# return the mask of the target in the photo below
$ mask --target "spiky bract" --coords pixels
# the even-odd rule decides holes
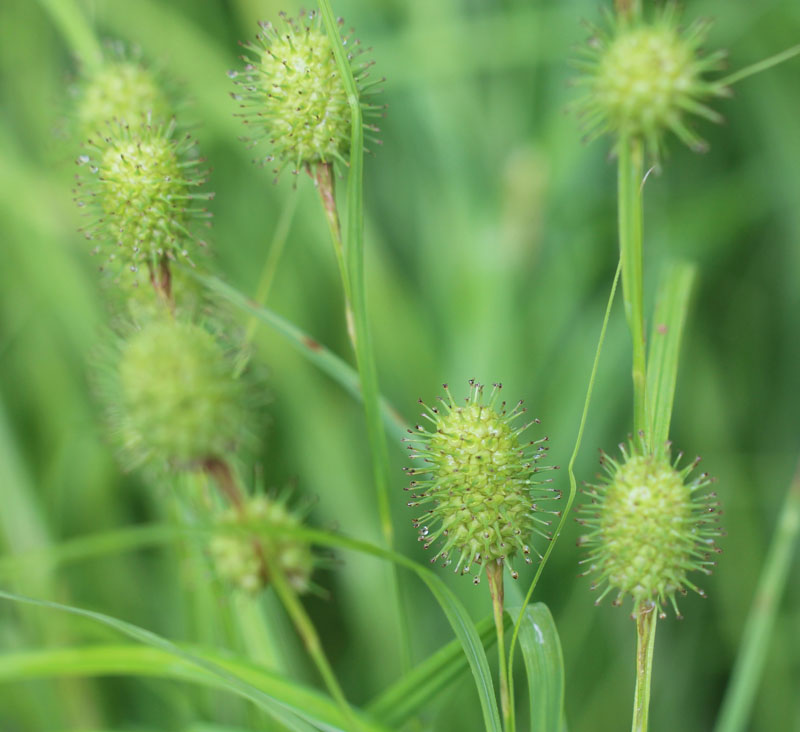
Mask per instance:
[[[208,460],[226,456],[248,430],[248,413],[244,405],[244,391],[241,381],[235,377],[232,360],[215,337],[198,325],[166,316],[148,322],[123,344],[118,362],[119,403],[114,410],[114,419],[124,449],[132,464],[169,465],[177,467],[191,467]]]
[[[115,125],[108,128],[109,135],[100,142],[90,140],[76,163],[89,169],[89,174],[79,178],[75,191],[78,207],[85,207],[91,203],[90,214],[97,217],[90,225],[82,230],[89,239],[98,239],[114,243],[117,247],[107,258],[109,263],[118,263],[135,273],[143,261],[154,273],[161,261],[181,256],[190,260],[189,242],[205,247],[205,242],[196,239],[189,227],[194,219],[208,221],[211,214],[197,203],[211,199],[214,195],[195,191],[205,182],[205,173],[196,170],[204,161],[196,156],[195,142],[187,135],[175,139],[175,123],[171,122],[165,126],[146,126],[135,130],[126,125]]]
[[[653,157],[658,158],[664,133],[671,131],[693,150],[706,150],[706,144],[686,122],[686,115],[693,114],[718,123],[723,118],[705,103],[709,98],[727,96],[730,91],[721,83],[705,79],[705,73],[722,69],[725,53],[720,51],[703,56],[700,49],[710,26],[708,21],[697,21],[684,30],[680,28],[677,7],[670,2],[650,21],[609,16],[608,28],[592,27],[593,35],[577,65],[584,73],[577,81],[586,91],[577,104],[589,140],[608,133],[618,138],[637,137],[643,139]]]
[[[686,594],[686,587],[706,596],[686,575],[696,570],[708,575],[715,563],[710,556],[720,551],[714,541],[723,534],[718,524],[719,505],[714,494],[703,491],[712,481],[705,473],[691,479],[690,474],[698,464],[697,460],[682,468],[677,467],[681,456],[671,463],[668,449],[661,456],[647,453],[642,444],[632,443],[628,446],[621,445],[622,459],[618,461],[604,454],[602,460],[606,475],[604,482],[586,488],[592,502],[579,508],[579,523],[590,530],[577,543],[590,549],[590,555],[581,562],[589,566],[586,573],[595,575],[593,587],[601,589],[596,605],[610,592],[617,592],[613,604],[619,605],[627,595],[632,597],[635,609],[642,603],[654,603],[663,618],[663,606],[669,601],[678,615],[675,593]]]
[[[427,511],[413,522],[426,549],[441,538],[441,546],[431,561],[443,559],[445,566],[455,561],[455,572],[469,573],[473,564],[485,565],[493,561],[508,561],[520,552],[530,564],[531,538],[534,533],[550,539],[546,528],[550,522],[538,514],[558,512],[544,511],[535,503],[536,498],[560,497],[560,493],[542,485],[551,482],[533,480],[534,473],[553,468],[537,467],[536,462],[546,454],[546,437],[527,443],[521,441],[521,435],[536,419],[516,427],[516,421],[526,413],[521,401],[508,412],[505,402],[499,403],[501,384],[495,384],[485,404],[482,384],[470,380],[470,394],[463,406],[457,405],[445,384],[446,398],[439,398],[440,406],[426,407],[422,416],[433,424],[432,432],[418,424],[411,442],[412,457],[424,459],[426,466],[406,469],[407,474],[414,477],[408,488],[414,492],[409,507],[425,506]]]
[[[220,577],[246,592],[256,592],[264,587],[269,581],[264,555],[268,556],[277,566],[295,591],[304,593],[310,590],[314,559],[310,545],[288,533],[280,532],[275,529],[290,529],[300,526],[300,519],[288,510],[285,500],[259,496],[249,500],[240,508],[230,508],[221,514],[217,522],[219,532],[212,540],[209,548],[217,571]]]
[[[266,160],[279,160],[276,175],[286,163],[291,164],[296,173],[303,166],[348,160],[351,135],[351,116],[346,89],[336,63],[331,40],[324,30],[319,16],[313,12],[302,15],[296,20],[282,14],[277,28],[268,22],[260,23],[261,30],[254,43],[242,44],[252,54],[243,72],[228,72],[242,91],[233,95],[241,103],[243,121],[254,130],[253,143],[264,137],[272,144],[273,152]],[[347,37],[342,40],[347,47],[352,72],[358,88],[362,110],[366,116],[378,110],[363,99],[373,86],[367,79],[372,62],[356,61],[362,52],[358,42]],[[364,124],[367,130],[377,131],[376,126]]]
[[[85,136],[96,135],[106,129],[108,123],[124,124],[133,129],[151,125],[164,123],[171,117],[170,104],[152,73],[134,61],[123,60],[105,63],[85,84],[78,108],[79,122]]]

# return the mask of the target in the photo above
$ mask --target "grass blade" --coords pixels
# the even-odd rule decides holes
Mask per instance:
[[[779,602],[785,589],[800,530],[800,467],[799,463],[779,515],[779,522],[770,546],[746,623],[742,641],[714,732],[741,732],[748,728],[748,723],[770,644],[770,639],[776,620]]]
[[[213,680],[218,687],[253,701],[277,720],[296,732],[308,732],[313,729],[346,731],[348,727],[337,705],[317,692],[309,691],[281,677],[277,677],[243,663],[206,653],[187,650],[147,630],[121,620],[99,613],[75,607],[0,591],[0,598],[19,603],[66,612],[103,624],[148,646],[145,650],[158,662],[149,664],[150,669],[182,669],[187,666],[194,679]],[[65,669],[70,668],[76,671],[89,667],[91,649],[70,649],[74,655],[61,660]],[[133,655],[117,657],[118,670],[123,673],[136,669]],[[362,717],[363,728],[377,732],[382,729]],[[39,652],[51,662],[59,649]],[[10,653],[2,658],[2,664],[8,664],[16,657]],[[43,674],[55,667],[46,663],[42,667]],[[18,670],[24,669],[17,656]],[[22,678],[12,675],[8,678]]]
[[[215,294],[269,326],[288,339],[293,346],[312,363],[329,376],[357,400],[362,401],[362,393],[358,373],[343,360],[292,323],[271,310],[260,305],[217,277],[198,273],[187,269],[194,277]],[[385,399],[380,399],[380,416],[386,427],[398,441],[406,437],[408,427],[402,417]]]
[[[453,640],[435,652],[370,702],[365,708],[372,716],[390,726],[399,727],[427,704],[468,669],[468,664],[458,640]],[[489,650],[496,641],[493,619],[489,616],[475,625],[484,649]]]
[[[676,262],[667,268],[659,285],[648,353],[646,411],[650,421],[648,439],[650,449],[662,453],[668,440],[677,378],[680,350],[692,287],[696,276],[696,266],[687,262]]]
[[[520,629],[519,641],[528,679],[531,718],[530,729],[539,732],[561,732],[564,724],[564,686],[565,682],[563,658],[559,636],[552,616],[547,606],[542,603],[535,603],[525,608],[523,622]],[[514,608],[514,615],[518,612],[520,608]]]

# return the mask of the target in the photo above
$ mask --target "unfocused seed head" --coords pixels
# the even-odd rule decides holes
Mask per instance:
[[[132,463],[166,464],[176,467],[191,467],[207,460],[226,456],[248,430],[247,413],[243,405],[244,395],[241,382],[234,377],[232,362],[216,339],[202,327],[166,316],[147,323],[123,344],[118,367],[119,403],[116,419],[123,446]]]
[[[86,81],[78,109],[78,116],[84,136],[96,135],[106,129],[108,123],[122,124],[134,129],[149,125],[166,123],[171,116],[170,106],[165,95],[151,72],[133,61],[122,60],[107,63]]]
[[[243,122],[253,129],[253,142],[266,137],[274,152],[266,160],[277,159],[279,163],[276,173],[286,164],[292,165],[294,170],[319,163],[346,162],[349,154],[351,131],[351,118],[346,89],[335,60],[331,40],[325,32],[319,16],[312,12],[303,14],[295,20],[284,15],[278,24],[260,23],[261,30],[253,43],[243,44],[251,56],[243,72],[233,71],[228,73],[240,90],[232,96],[241,103]],[[375,114],[377,108],[365,102],[364,97],[373,85],[366,81],[371,63],[360,60],[362,50],[358,42],[348,36],[343,38],[365,115]],[[373,125],[365,125],[367,130],[376,131]]]
[[[653,157],[657,158],[665,132],[672,131],[693,150],[702,151],[707,145],[687,124],[686,115],[696,115],[718,123],[723,118],[706,104],[707,99],[729,95],[723,84],[705,78],[706,73],[723,68],[724,52],[703,56],[700,47],[706,37],[710,23],[700,20],[684,30],[680,28],[677,7],[670,2],[650,21],[608,17],[608,29],[593,28],[594,34],[577,64],[583,73],[578,82],[586,92],[577,105],[589,140],[608,133],[616,137],[639,137],[645,141]]]
[[[553,468],[537,467],[537,462],[546,454],[545,437],[532,442],[522,441],[522,434],[535,420],[525,422],[525,410],[520,402],[510,410],[500,400],[501,384],[495,384],[487,400],[483,399],[483,386],[471,381],[470,395],[463,406],[456,404],[445,384],[446,395],[434,408],[424,405],[423,417],[431,431],[419,424],[410,440],[412,457],[424,460],[424,466],[408,468],[406,472],[412,477],[409,489],[412,493],[411,507],[423,506],[426,510],[414,523],[426,548],[439,541],[438,551],[431,561],[443,559],[445,566],[455,562],[455,572],[469,573],[473,564],[480,565],[499,560],[506,562],[519,554],[530,564],[531,542],[534,533],[549,539],[547,514],[556,516],[558,512],[544,510],[536,504],[537,498],[544,500],[561,497],[559,493],[543,486],[551,481],[534,481],[534,473]]]
[[[605,481],[587,488],[591,502],[580,507],[578,522],[588,530],[577,542],[589,549],[589,556],[581,562],[589,567],[586,572],[595,576],[593,588],[601,588],[597,603],[609,592],[616,592],[615,605],[620,605],[626,595],[632,597],[635,609],[642,602],[654,602],[661,615],[668,600],[678,614],[675,593],[686,594],[686,587],[706,596],[687,576],[696,570],[708,575],[715,563],[711,556],[719,551],[714,541],[723,534],[718,523],[719,505],[714,494],[704,491],[712,481],[706,474],[688,479],[697,462],[682,468],[677,467],[678,460],[670,462],[668,450],[665,456],[648,455],[641,444],[632,443],[623,448],[620,462],[604,455]]]
[[[284,500],[259,496],[248,501],[240,508],[231,508],[222,513],[217,522],[218,532],[211,541],[209,549],[216,569],[221,578],[244,591],[254,593],[262,589],[269,582],[264,557],[268,556],[278,566],[293,589],[300,594],[310,590],[314,560],[310,544],[285,533],[280,533],[275,529],[289,529],[300,526],[300,520],[288,510]]]

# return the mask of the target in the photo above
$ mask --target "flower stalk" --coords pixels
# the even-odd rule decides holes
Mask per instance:
[[[486,569],[493,610],[493,614],[497,636],[498,657],[501,705],[504,729],[508,732],[512,729],[513,719],[511,712],[511,704],[504,638],[504,597],[503,574],[504,569],[502,560],[497,560],[487,564]]]
[[[646,732],[648,725],[649,704],[657,618],[656,605],[651,601],[644,601],[637,606],[635,614],[637,629],[636,682],[633,713],[632,732]]]

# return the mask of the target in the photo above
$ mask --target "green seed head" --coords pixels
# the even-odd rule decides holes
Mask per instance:
[[[79,124],[87,137],[106,129],[108,123],[115,122],[135,129],[156,123],[165,123],[171,117],[170,106],[158,83],[150,72],[133,61],[108,62],[96,73],[86,83],[78,110]]]
[[[686,587],[706,596],[687,576],[694,569],[709,575],[714,564],[710,555],[719,552],[714,540],[723,534],[717,522],[719,505],[714,494],[703,491],[712,482],[706,473],[688,480],[698,461],[680,469],[669,458],[645,453],[641,446],[632,445],[627,449],[622,445],[623,460],[618,462],[604,454],[602,462],[608,476],[605,481],[586,489],[592,503],[580,507],[578,522],[589,530],[577,543],[590,549],[590,555],[582,562],[595,577],[593,588],[601,589],[596,605],[610,592],[616,591],[615,605],[620,605],[626,595],[632,596],[635,609],[642,603],[654,603],[663,618],[663,607],[668,599],[679,616],[675,599],[676,592],[686,595]]]
[[[618,138],[635,137],[643,139],[654,157],[658,157],[663,134],[671,130],[694,151],[706,150],[706,144],[686,123],[686,115],[694,114],[719,123],[722,117],[705,103],[709,98],[729,95],[723,84],[704,79],[705,73],[723,68],[724,52],[701,56],[700,49],[709,29],[709,22],[697,22],[684,31],[678,25],[678,13],[674,4],[667,4],[651,23],[643,20],[611,19],[609,31],[594,27],[594,34],[578,65],[584,74],[579,80],[586,93],[577,103],[589,140],[608,132]]]
[[[234,377],[231,360],[214,337],[200,326],[175,320],[167,316],[147,323],[123,345],[118,368],[120,398],[119,413],[116,418],[123,446],[133,464],[170,465],[176,467],[190,467],[211,459],[224,456],[233,449],[241,435],[248,430],[241,382]]]
[[[410,507],[426,506],[426,512],[413,522],[426,549],[441,538],[438,551],[431,561],[443,559],[445,567],[455,561],[455,572],[469,573],[473,564],[486,565],[494,561],[506,562],[520,552],[530,564],[531,538],[535,532],[549,540],[551,535],[545,529],[551,522],[539,516],[540,512],[558,515],[558,512],[544,511],[535,503],[536,499],[559,498],[561,493],[541,487],[551,481],[534,481],[533,474],[549,468],[537,467],[536,462],[546,454],[545,437],[532,442],[523,442],[520,435],[538,420],[516,425],[526,412],[520,401],[510,412],[504,402],[498,403],[501,385],[495,384],[487,401],[483,402],[483,386],[470,380],[471,392],[464,406],[456,405],[446,384],[446,398],[440,398],[438,407],[429,407],[420,400],[426,410],[421,415],[434,427],[430,431],[418,424],[411,442],[412,457],[424,459],[425,467],[405,469],[412,478],[409,488],[413,492]],[[476,585],[481,577],[479,572],[474,578]],[[511,568],[512,577],[518,574]]]
[[[88,239],[99,239],[114,245],[107,259],[109,264],[135,273],[143,261],[153,274],[162,261],[180,256],[191,260],[189,248],[191,242],[203,247],[206,243],[197,239],[189,228],[196,219],[207,223],[211,213],[197,205],[212,198],[214,194],[198,193],[195,189],[205,182],[204,173],[198,173],[196,169],[203,161],[197,156],[194,142],[187,135],[174,140],[175,124],[171,123],[165,127],[143,127],[137,131],[122,125],[111,126],[109,135],[99,144],[89,141],[85,152],[76,162],[88,172],[78,178],[75,194],[77,206],[88,209],[95,221],[82,230]]]
[[[299,593],[305,593],[310,589],[314,560],[310,545],[293,537],[289,534],[276,532],[275,529],[290,529],[300,526],[300,520],[288,510],[284,501],[259,496],[250,500],[240,509],[230,508],[219,517],[217,524],[219,531],[210,543],[210,553],[219,576],[236,587],[250,593],[259,592],[268,582],[268,574],[265,567],[264,554],[276,563],[291,586]]]
[[[278,160],[277,175],[285,164],[292,164],[294,172],[319,163],[346,162],[349,154],[351,133],[351,116],[346,89],[335,59],[331,40],[323,29],[319,16],[312,11],[295,20],[283,15],[278,28],[267,22],[260,23],[261,29],[254,43],[243,44],[253,57],[242,72],[232,71],[228,73],[241,90],[232,96],[241,103],[243,121],[254,130],[254,141],[266,136],[274,151],[265,161]],[[357,61],[362,52],[358,42],[346,37],[343,41],[349,48],[348,56],[359,92],[363,112],[368,115],[379,109],[362,101],[371,86],[366,80],[372,63]],[[364,125],[367,130],[378,131],[373,125]]]

